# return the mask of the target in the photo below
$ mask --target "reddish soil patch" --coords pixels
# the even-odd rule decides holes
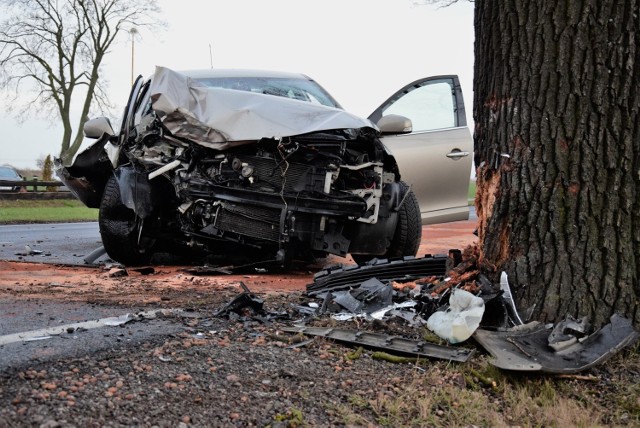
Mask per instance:
[[[127,305],[144,304],[159,304],[182,305],[206,303],[213,292],[231,288],[240,290],[239,283],[243,282],[255,293],[301,292],[305,290],[305,286],[312,281],[313,273],[321,269],[322,263],[302,271],[292,271],[285,273],[259,273],[247,275],[232,275],[198,276],[184,272],[182,266],[155,266],[151,274],[145,275],[128,268],[128,276],[112,276],[109,269],[92,267],[77,267],[21,262],[0,261],[0,297],[10,295],[14,297],[58,299]],[[418,255],[431,254],[446,254],[451,248],[463,248],[474,242],[476,238],[472,233],[475,228],[475,222],[467,221],[423,227],[423,236]],[[352,263],[351,258],[330,257],[325,260],[323,264]]]

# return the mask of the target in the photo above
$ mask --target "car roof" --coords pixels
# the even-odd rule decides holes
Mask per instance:
[[[300,73],[296,73],[266,70],[244,69],[199,69],[195,70],[183,70],[178,72],[194,79],[203,78],[226,77],[255,77],[278,78],[291,78],[295,79],[312,80],[307,76]]]

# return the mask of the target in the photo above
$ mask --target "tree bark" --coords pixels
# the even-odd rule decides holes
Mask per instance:
[[[478,189],[476,203],[479,221],[481,267],[494,275],[506,270],[521,312],[533,307],[533,319],[556,321],[567,315],[586,316],[596,325],[605,324],[613,313],[617,312],[633,319],[636,326],[640,326],[640,308],[637,304],[640,293],[640,104],[640,0],[476,0],[475,27],[476,31],[474,97],[475,140]]]

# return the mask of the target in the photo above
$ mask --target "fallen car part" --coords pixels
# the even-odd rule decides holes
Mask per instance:
[[[518,313],[516,305],[511,292],[510,286],[509,286],[507,273],[503,271],[500,278],[500,288],[503,293],[502,295],[509,317],[515,325],[520,325],[524,324]]]
[[[575,343],[586,334],[586,331],[588,327],[586,316],[578,320],[568,315],[564,320],[557,324],[553,329],[548,338],[548,343],[556,352],[562,350]]]
[[[269,270],[260,266],[265,266],[269,268],[273,268],[277,267],[277,260],[273,259],[269,260],[264,260],[256,262],[237,265],[214,266],[210,265],[198,266],[182,269],[183,272],[198,276],[217,275],[226,275],[242,273],[267,273]]]
[[[283,331],[293,333],[301,333],[311,336],[317,336],[356,346],[361,346],[369,348],[378,349],[414,356],[437,359],[441,359],[460,362],[466,362],[473,354],[475,350],[460,348],[456,348],[433,344],[427,342],[411,340],[394,336],[358,331],[341,329],[299,326],[301,327],[295,327],[283,328]]]
[[[453,344],[467,340],[474,332],[479,327],[485,308],[483,299],[461,289],[453,289],[449,301],[449,308],[444,311],[438,311],[432,314],[427,321],[427,327],[437,335],[442,338]]]
[[[354,314],[363,313],[370,314],[388,306],[392,304],[393,287],[389,284],[385,284],[374,278],[372,278],[362,283],[358,288],[347,291],[334,292],[333,302],[345,308]]]
[[[504,331],[490,331],[482,329],[477,329],[473,336],[478,343],[494,357],[489,363],[504,370],[525,371],[539,371],[553,373],[576,373],[587,369],[603,362],[625,347],[635,342],[640,335],[634,328],[630,320],[615,314],[611,318],[609,323],[594,333],[556,353],[549,345],[549,336],[553,331],[551,326],[534,322],[514,327]]]
[[[240,282],[240,285],[244,291],[244,292],[235,297],[221,309],[213,315],[217,317],[227,316],[231,312],[239,313],[246,308],[251,308],[254,312],[259,313],[263,311],[263,307],[264,301],[253,294],[243,282]]]
[[[350,265],[329,267],[319,272],[314,275],[314,282],[306,287],[308,296],[315,296],[328,291],[342,290],[357,287],[370,278],[376,278],[380,281],[397,281],[429,276],[441,276],[445,274],[448,257],[443,255],[427,255],[419,258],[409,256],[401,259],[390,260],[386,259],[374,259],[365,265]]]
[[[93,264],[94,262],[105,254],[106,254],[106,250],[104,246],[100,246],[84,257],[84,262],[87,264]]]

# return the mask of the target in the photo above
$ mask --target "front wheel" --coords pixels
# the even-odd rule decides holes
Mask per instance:
[[[398,217],[393,237],[389,246],[384,254],[376,257],[379,258],[396,258],[416,255],[421,241],[422,229],[421,214],[417,198],[404,182],[401,183],[406,190],[402,203],[398,209],[397,213]],[[363,254],[351,254],[354,261],[361,265],[371,260],[372,256]]]
[[[390,258],[408,256],[415,256],[418,250],[421,241],[422,229],[421,213],[417,198],[411,190],[407,189],[404,200],[398,210],[398,219],[394,235],[385,257]]]
[[[151,250],[153,242],[147,238],[139,237],[139,233],[141,225],[141,220],[135,212],[123,204],[119,185],[116,178],[113,174],[108,180],[105,187],[99,211],[99,227],[103,245],[108,255],[114,260],[128,266],[132,266],[148,264],[153,254]]]

